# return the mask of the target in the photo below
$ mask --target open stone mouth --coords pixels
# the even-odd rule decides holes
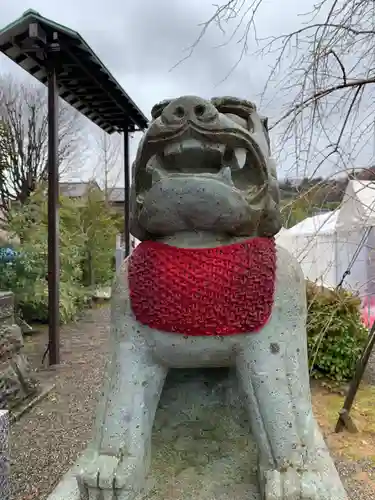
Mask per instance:
[[[236,187],[236,178],[242,178],[247,176],[246,171],[252,170],[251,178],[258,178],[259,182],[255,182],[260,186],[263,185],[265,180],[262,174],[258,158],[251,148],[247,149],[238,147],[232,148],[223,144],[215,143],[208,143],[193,139],[186,139],[179,142],[175,142],[167,145],[162,152],[152,157],[149,161],[146,168],[147,172],[152,175],[152,184],[164,178],[185,177],[193,175],[218,180],[232,186]],[[259,174],[254,176],[254,170]]]

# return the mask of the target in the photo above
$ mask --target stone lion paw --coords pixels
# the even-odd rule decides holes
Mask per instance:
[[[275,471],[277,470],[265,472],[265,500],[336,500],[337,496],[332,496],[332,488],[329,489],[324,485],[320,475],[310,471],[298,472],[294,469],[290,468],[283,472]]]
[[[135,464],[130,461],[125,460],[121,461],[118,457],[105,455],[99,455],[77,475],[77,481],[80,493],[80,500],[134,500],[138,492],[136,477],[136,469]]]

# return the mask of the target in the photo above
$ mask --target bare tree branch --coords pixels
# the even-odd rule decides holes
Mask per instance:
[[[282,153],[287,144],[289,151],[283,162],[299,170],[299,175],[317,175],[317,170],[323,168],[326,175],[354,169],[358,160],[375,164],[375,149],[370,146],[375,140],[375,4],[374,0],[318,0],[309,13],[300,16],[301,25],[290,33],[261,38],[255,29],[260,12],[265,3],[261,0],[226,0],[216,5],[210,18],[202,24],[199,36],[179,64],[190,56],[199,44],[209,28],[216,27],[227,36],[224,46],[233,40],[239,45],[237,61],[231,72],[238,66],[251,45],[258,47],[253,54],[260,58],[273,58],[274,62],[271,68],[262,97],[263,106],[278,103],[280,112],[271,121],[277,148]]]
[[[227,44],[234,39],[239,32],[246,20],[244,32],[240,36],[239,43],[242,43],[241,55],[229,73],[223,80],[225,80],[229,75],[240,63],[242,59],[247,52],[248,48],[247,42],[251,27],[256,35],[254,18],[263,0],[230,0],[220,5],[214,4],[215,11],[213,15],[205,22],[200,25],[201,30],[197,38],[193,44],[185,50],[186,55],[177,62],[170,70],[171,71],[191,57],[193,53],[204,37],[211,26],[216,25],[224,35],[225,33],[225,25],[230,24],[234,20],[238,20],[236,25],[229,38],[222,46]]]
[[[12,203],[17,202],[23,204],[37,187],[40,182],[47,180],[48,168],[48,124],[46,90],[41,86],[27,86],[15,80],[10,75],[0,75],[0,209],[6,217]],[[58,121],[59,121],[59,134],[58,159],[60,172],[73,168],[77,169],[86,148],[84,119],[80,114],[64,102],[60,101]]]
[[[118,135],[109,135],[103,131],[99,131],[99,135],[96,139],[96,147],[98,151],[98,162],[94,171],[93,176],[98,179],[103,185],[104,194],[106,203],[110,202],[111,193],[118,183],[121,175],[121,165],[119,160],[121,149],[121,137]]]

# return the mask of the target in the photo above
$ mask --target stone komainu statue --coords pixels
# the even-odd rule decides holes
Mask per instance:
[[[131,200],[131,233],[142,242],[122,265],[113,292],[112,315],[112,346],[103,395],[98,411],[95,439],[91,446],[92,458],[77,477],[82,499],[96,499],[100,489],[103,499],[134,500],[142,486],[149,467],[152,425],[168,368],[234,366],[241,385],[253,435],[259,452],[258,465],[260,489],[265,500],[346,500],[347,496],[313,416],[310,396],[306,336],[306,298],[304,277],[298,264],[287,251],[276,246],[274,236],[280,229],[279,195],[274,162],[271,157],[266,118],[260,118],[253,103],[228,97],[205,100],[189,95],[154,106],[152,113],[152,121],[140,144],[134,166]]]

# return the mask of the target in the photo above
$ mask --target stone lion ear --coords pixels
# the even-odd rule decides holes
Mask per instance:
[[[269,132],[268,123],[268,117],[261,117],[261,122],[265,129],[268,135]]]

